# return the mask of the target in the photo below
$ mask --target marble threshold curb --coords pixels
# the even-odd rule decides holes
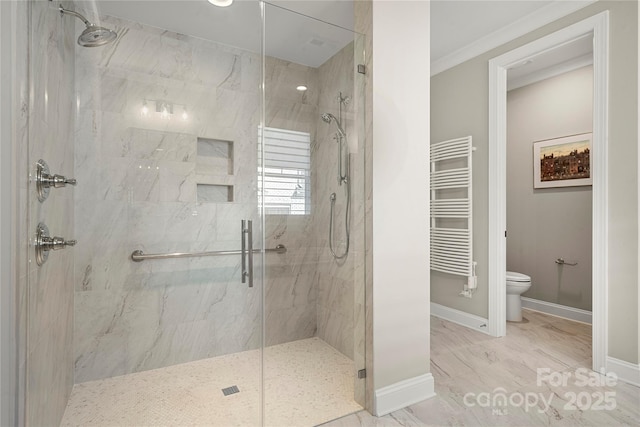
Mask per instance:
[[[422,375],[398,382],[376,390],[375,395],[374,410],[377,417],[383,416],[395,411],[436,396],[435,389],[434,379],[431,373],[427,373]]]

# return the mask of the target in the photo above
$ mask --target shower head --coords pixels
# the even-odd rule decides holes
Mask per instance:
[[[86,26],[86,28],[78,38],[77,42],[80,46],[89,47],[95,47],[104,45],[114,41],[117,37],[117,33],[109,29],[95,25],[90,22],[82,15],[74,11],[68,10],[60,6],[59,9],[61,15],[66,14],[74,16],[83,21]]]
[[[95,47],[104,45],[109,43],[113,41],[117,38],[117,33],[109,29],[100,26],[90,25],[82,32],[78,39],[78,44],[85,47]]]
[[[338,130],[339,134],[343,137],[346,137],[346,134],[342,128],[340,122],[335,116],[330,113],[323,113],[322,116],[322,120],[327,123],[331,123],[332,119],[336,123]]]

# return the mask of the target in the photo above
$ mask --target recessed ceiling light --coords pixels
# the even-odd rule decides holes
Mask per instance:
[[[233,2],[233,0],[209,0],[207,1],[213,5],[220,7],[225,7],[230,6]]]
[[[308,88],[304,85],[300,85],[295,88],[299,91],[306,91],[307,89]]]

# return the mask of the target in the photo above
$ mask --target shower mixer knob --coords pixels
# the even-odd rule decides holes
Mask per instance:
[[[50,188],[60,188],[69,185],[75,186],[77,184],[77,180],[72,178],[67,178],[64,176],[57,174],[51,174],[47,163],[41,159],[36,164],[36,179],[35,179],[38,196],[38,200],[42,202],[48,198]]]
[[[75,246],[77,242],[76,240],[67,240],[61,237],[50,237],[48,227],[43,223],[39,223],[37,227],[35,243],[36,261],[39,266],[43,265],[48,260],[49,251],[63,249],[69,246]]]
[[[49,178],[49,186],[51,187],[58,188],[65,187],[67,184],[75,186],[77,184],[77,180],[73,178],[67,178],[64,176],[56,174]]]
[[[45,243],[50,249],[51,250],[57,250],[65,248],[67,246],[75,246],[77,242],[76,240],[65,240],[64,238],[60,237],[50,237]]]

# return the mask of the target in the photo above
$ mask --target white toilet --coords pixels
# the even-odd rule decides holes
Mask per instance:
[[[522,321],[521,298],[521,294],[527,291],[531,286],[531,278],[527,275],[515,272],[507,271],[506,276],[506,320],[511,321],[518,322]]]

